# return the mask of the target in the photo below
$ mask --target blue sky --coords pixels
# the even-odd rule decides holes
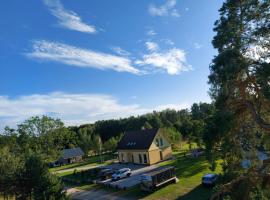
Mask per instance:
[[[125,117],[168,108],[180,109],[189,107],[194,102],[209,102],[207,78],[209,71],[209,65],[216,52],[211,45],[211,41],[214,34],[212,30],[214,22],[218,17],[218,10],[222,5],[222,0],[145,0],[141,1],[127,0],[37,0],[22,1],[18,0],[1,1],[0,12],[1,19],[0,44],[0,72],[1,76],[0,93],[0,127],[7,125],[13,126],[31,116],[46,114],[53,117],[59,117],[68,125],[87,123],[102,119]]]

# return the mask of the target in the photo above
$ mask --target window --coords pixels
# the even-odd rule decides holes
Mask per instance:
[[[164,139],[160,138],[160,146],[163,146],[163,140]]]
[[[159,139],[157,137],[156,142],[156,144],[159,148]]]
[[[144,156],[144,163],[147,163],[147,157],[145,153]]]
[[[137,155],[139,156],[139,163],[142,163],[142,159],[141,154]]]
[[[160,160],[163,160],[163,155],[161,150],[160,153]]]

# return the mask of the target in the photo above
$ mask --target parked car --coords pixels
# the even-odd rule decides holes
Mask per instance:
[[[175,174],[175,168],[170,166],[171,167],[161,167],[153,171],[146,174],[143,174],[141,177],[141,189],[145,191],[151,192],[160,187],[166,184],[174,182],[173,183],[179,182]]]
[[[101,180],[105,180],[110,179],[115,172],[113,169],[107,168],[102,169],[99,173],[99,177]]]
[[[119,180],[123,178],[128,177],[131,175],[131,169],[129,168],[124,168],[120,169],[113,174],[112,176],[112,180],[114,181]]]
[[[49,163],[49,167],[56,167],[60,166],[59,162],[57,161],[53,162],[51,162]]]
[[[209,173],[211,174],[207,174],[202,177],[202,184],[206,186],[214,186],[216,183],[218,179],[218,175],[213,173]]]

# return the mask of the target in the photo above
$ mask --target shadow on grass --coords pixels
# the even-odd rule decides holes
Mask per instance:
[[[94,181],[97,177],[100,171],[100,169],[98,168],[93,168],[85,170],[84,170],[74,173],[75,172],[61,176],[61,178],[63,182],[66,186],[78,187],[86,185],[93,185],[93,179]]]
[[[181,178],[187,178],[191,176],[195,175],[207,169],[208,167],[208,165],[206,161],[205,156],[201,156],[197,158],[194,158],[190,156],[183,156],[183,154],[178,154],[176,155],[175,156],[175,160],[171,162],[170,162],[166,165],[170,165],[175,166],[176,170],[176,176]]]
[[[205,162],[205,158],[203,157],[198,158],[194,158],[188,157],[190,158],[184,158],[184,160],[182,156],[182,158],[177,159],[175,163],[176,167],[176,175],[182,177],[186,178],[197,174],[207,169],[208,167],[207,163],[206,165]]]
[[[186,194],[176,199],[179,200],[208,200],[210,198],[211,192],[211,188],[204,187],[203,185],[200,185],[196,187],[192,190]]]

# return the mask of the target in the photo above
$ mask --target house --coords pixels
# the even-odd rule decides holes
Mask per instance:
[[[77,148],[67,149],[65,149],[63,150],[62,155],[58,161],[58,162],[60,165],[72,163],[82,161],[82,157],[84,156],[84,153],[80,147]]]
[[[164,136],[163,129],[152,129],[150,130],[130,131],[125,133],[123,137],[118,144],[118,158],[120,163],[127,163],[144,164],[151,165],[159,162],[165,160],[172,158],[172,151],[171,146],[167,139]]]

